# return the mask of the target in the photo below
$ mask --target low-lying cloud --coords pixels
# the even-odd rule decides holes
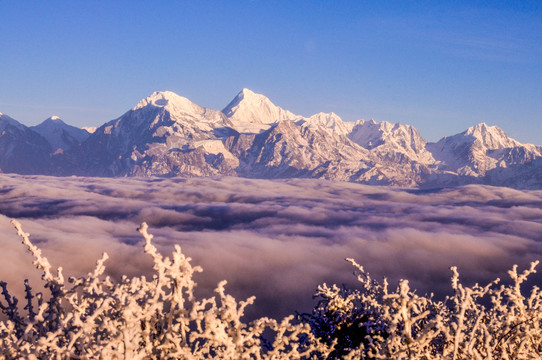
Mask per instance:
[[[351,266],[343,260],[352,256],[375,277],[387,276],[393,285],[399,278],[408,278],[419,293],[433,292],[442,297],[449,291],[450,266],[457,265],[465,282],[487,282],[497,277],[506,278],[506,271],[516,263],[525,268],[531,261],[542,258],[542,191],[522,191],[505,188],[474,185],[446,189],[414,190],[302,179],[268,181],[236,178],[148,179],[61,178],[34,176],[0,175],[0,252],[0,280],[6,280],[12,288],[22,289],[22,279],[29,277],[32,283],[39,284],[39,274],[31,265],[31,257],[20,243],[9,223],[9,218],[17,218],[54,266],[63,266],[65,274],[78,275],[90,272],[103,251],[109,252],[108,270],[114,276],[148,274],[152,264],[142,251],[143,238],[135,231],[140,222],[146,221],[155,237],[155,243],[163,253],[171,252],[174,244],[180,244],[184,253],[193,258],[193,263],[202,266],[205,271],[196,278],[203,294],[209,295],[219,281],[226,278],[229,292],[240,299],[254,295],[258,298],[249,316],[282,316],[298,311],[308,311],[315,303],[311,296],[317,285],[323,282],[356,285]]]

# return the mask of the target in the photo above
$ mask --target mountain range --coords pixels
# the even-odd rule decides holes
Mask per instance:
[[[521,188],[542,189],[542,146],[521,143],[511,138],[500,128],[480,123],[456,135],[445,137],[435,143],[428,143],[413,126],[371,121],[346,122],[334,113],[319,113],[309,117],[299,116],[274,104],[266,96],[244,89],[221,111],[202,107],[170,91],[155,92],[118,118],[95,128],[76,129],[54,116],[36,126],[27,127],[8,116],[0,113],[0,170],[5,173],[118,177],[127,176],[234,176],[254,178],[313,178],[407,187],[440,187],[474,183]]]

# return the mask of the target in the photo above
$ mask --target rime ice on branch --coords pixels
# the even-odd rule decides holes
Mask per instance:
[[[207,359],[211,358],[230,359],[296,359],[309,358],[318,352],[318,342],[306,324],[294,324],[291,316],[279,322],[273,319],[261,318],[247,324],[242,321],[245,308],[253,303],[254,298],[238,302],[225,292],[226,281],[219,283],[214,297],[199,299],[194,294],[196,284],[192,276],[203,269],[193,266],[177,244],[171,257],[162,257],[152,243],[152,236],[147,231],[147,226],[144,222],[138,230],[145,239],[144,252],[153,258],[155,274],[150,281],[144,277],[123,278],[121,282],[114,282],[109,276],[104,276],[107,253],[98,261],[95,270],[81,278],[69,278],[69,285],[65,283],[61,268],[53,276],[50,263],[32,243],[17,221],[12,221],[34,259],[34,265],[42,271],[46,289],[50,291],[48,299],[44,300],[41,294],[34,295],[31,288],[27,286],[27,304],[24,308],[28,314],[23,316],[18,313],[17,300],[9,295],[6,283],[2,284],[5,305],[0,302],[1,309],[8,319],[0,323],[0,359],[30,358],[35,359],[163,359]],[[38,297],[37,305],[33,300]]]
[[[263,317],[247,324],[242,321],[245,308],[253,303],[254,297],[239,302],[225,292],[226,281],[218,283],[214,297],[199,299],[194,294],[196,284],[192,276],[203,269],[192,265],[177,244],[170,258],[162,256],[152,244],[152,238],[145,223],[138,229],[145,241],[144,252],[153,259],[155,275],[149,280],[142,276],[131,278],[124,276],[119,283],[104,275],[107,253],[98,261],[94,270],[83,277],[64,279],[61,267],[53,275],[50,263],[32,243],[17,221],[12,222],[34,259],[33,263],[41,272],[48,294],[37,293],[25,282],[25,307],[20,311],[18,300],[9,294],[6,282],[0,282],[3,298],[0,305],[4,318],[0,323],[0,359],[246,359],[533,359],[542,357],[542,295],[538,287],[533,287],[527,298],[520,287],[535,270],[536,262],[519,274],[515,265],[509,273],[513,283],[509,286],[499,285],[499,279],[485,286],[466,287],[460,283],[458,270],[453,267],[451,284],[454,294],[444,301],[435,301],[432,296],[419,296],[411,290],[407,280],[401,280],[395,290],[391,290],[386,280],[380,283],[371,278],[361,265],[350,259],[359,283],[359,289],[322,285],[318,287],[316,295],[320,300],[312,313],[299,316],[297,322],[291,316],[279,321]]]

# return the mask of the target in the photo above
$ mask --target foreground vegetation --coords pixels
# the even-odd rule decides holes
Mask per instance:
[[[98,261],[95,270],[84,277],[64,279],[61,267],[52,273],[50,263],[32,243],[17,221],[12,221],[15,227],[34,258],[34,265],[43,272],[43,278],[48,295],[37,293],[25,282],[26,296],[23,304],[9,294],[6,282],[0,282],[3,297],[0,306],[5,318],[0,323],[0,359],[320,359],[542,359],[542,295],[538,287],[534,286],[526,296],[520,287],[535,270],[536,262],[523,272],[518,272],[516,266],[510,271],[511,285],[500,285],[499,279],[485,286],[466,287],[460,283],[457,269],[453,268],[451,282],[453,295],[443,301],[436,301],[430,296],[420,296],[410,289],[408,280],[401,280],[395,289],[390,289],[387,281],[377,282],[354,260],[350,259],[360,286],[356,289],[323,284],[317,290],[318,303],[312,313],[288,317],[279,321],[263,317],[246,324],[242,319],[245,308],[253,303],[254,297],[239,302],[225,292],[226,281],[220,282],[213,297],[197,299],[194,293],[196,285],[192,276],[202,268],[193,266],[177,245],[171,257],[163,257],[153,245],[145,223],[138,229],[146,241],[144,250],[154,261],[154,275],[152,279],[123,277],[119,283],[104,275],[107,253]]]

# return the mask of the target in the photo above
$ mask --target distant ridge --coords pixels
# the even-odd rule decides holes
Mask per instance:
[[[45,138],[50,145],[53,151],[59,151],[57,150],[66,151],[82,143],[89,135],[89,133],[83,129],[78,128],[67,124],[61,120],[58,116],[51,116],[38,125],[29,128],[33,130]]]
[[[292,113],[274,104],[267,97],[243,88],[222,111],[205,108],[171,91],[157,91],[140,101],[123,115],[96,128],[81,129],[68,125],[54,115],[38,125],[29,128],[0,112],[0,167],[3,172],[30,174],[101,176],[235,176],[255,178],[315,178],[371,184],[410,187],[440,187],[473,183],[522,188],[542,189],[542,146],[523,144],[511,138],[500,128],[483,123],[473,126],[461,133],[445,137],[435,143],[428,143],[414,126],[362,120],[346,123],[335,113],[319,113],[307,118]]]

